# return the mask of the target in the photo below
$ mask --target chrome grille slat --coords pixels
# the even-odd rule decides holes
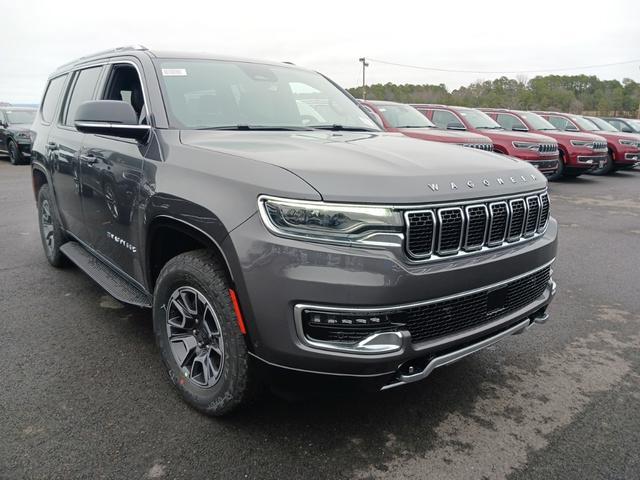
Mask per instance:
[[[550,205],[549,194],[545,193],[540,196],[541,204],[540,223],[539,221],[538,232],[543,231],[546,227],[548,222],[550,210]]]
[[[541,204],[539,196],[530,196],[526,198],[527,211],[524,235],[525,238],[533,235],[537,230],[539,222],[540,216]]]
[[[506,233],[509,217],[509,210],[507,202],[503,201],[489,204],[490,220],[488,239],[488,246],[496,246],[502,244],[506,237]]]
[[[518,240],[522,236],[524,229],[527,210],[526,202],[521,198],[510,200],[509,204],[511,211],[511,215],[507,237],[507,241],[512,242]]]
[[[407,229],[407,249],[410,255],[416,258],[427,258],[433,253],[435,238],[435,214],[430,210],[419,210],[421,211],[405,212],[405,218]]]
[[[447,208],[439,209],[437,214],[439,222],[437,237],[437,253],[440,255],[449,255],[457,253],[460,249],[462,245],[462,236],[464,229],[464,217],[462,209],[458,207]]]
[[[550,218],[550,201],[548,193],[545,191],[537,194],[507,197],[498,201],[482,200],[477,203],[435,205],[431,208],[404,212],[406,227],[406,239],[405,248],[409,257],[415,260],[423,260],[448,257],[452,255],[477,252],[530,239],[545,232]]]
[[[486,205],[472,205],[465,207],[466,223],[466,229],[464,239],[464,244],[463,248],[467,251],[471,251],[481,249],[485,241],[489,220],[488,210]]]

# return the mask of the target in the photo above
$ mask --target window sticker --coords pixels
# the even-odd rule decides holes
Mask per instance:
[[[187,74],[186,69],[182,68],[162,68],[162,75],[165,76],[187,76]]]

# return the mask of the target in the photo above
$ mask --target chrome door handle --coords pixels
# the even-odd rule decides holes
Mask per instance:
[[[87,155],[82,155],[80,156],[80,160],[88,164],[93,164],[97,163],[98,159],[95,155],[89,154]]]

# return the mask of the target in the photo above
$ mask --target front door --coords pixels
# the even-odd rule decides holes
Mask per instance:
[[[81,166],[83,182],[86,187],[91,189],[92,194],[83,197],[85,219],[90,231],[90,243],[95,250],[125,273],[142,284],[144,280],[140,258],[139,227],[144,220],[138,204],[145,146],[134,140],[98,135],[87,135],[84,144],[81,156],[83,160]],[[111,66],[98,99],[121,100],[131,103],[140,121],[145,121],[146,108],[140,80],[136,70],[131,64],[116,64]]]

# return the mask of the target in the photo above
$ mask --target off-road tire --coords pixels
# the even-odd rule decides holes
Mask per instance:
[[[154,293],[153,316],[154,332],[164,366],[170,379],[185,401],[197,410],[212,416],[222,416],[251,400],[258,390],[257,383],[246,345],[245,338],[240,329],[229,291],[229,283],[225,269],[213,253],[207,250],[198,250],[180,254],[169,261],[162,269],[157,280]],[[218,319],[223,343],[224,360],[218,379],[214,385],[206,387],[195,384],[183,367],[179,366],[171,347],[167,325],[171,295],[182,287],[189,287],[201,293],[212,307]]]
[[[60,268],[68,265],[68,259],[59,249],[67,240],[59,220],[55,203],[48,184],[44,184],[38,192],[38,199],[37,204],[39,231],[46,258],[53,267]],[[50,220],[50,224],[46,224],[45,219],[48,216]],[[48,209],[48,215],[45,213]]]
[[[21,154],[18,148],[16,143],[11,139],[8,144],[8,151],[9,159],[12,165],[17,165],[22,163],[23,159]]]

